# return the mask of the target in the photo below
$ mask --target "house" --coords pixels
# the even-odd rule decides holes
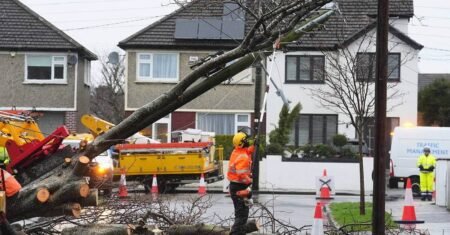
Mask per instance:
[[[346,53],[352,56],[356,71],[362,70],[369,71],[366,77],[357,74],[359,82],[373,82],[375,75],[375,53],[377,1],[373,0],[336,0],[339,12],[333,16],[321,27],[295,43],[288,45],[286,53],[278,53],[275,65],[281,72],[273,74],[274,80],[278,81],[288,99],[294,104],[298,102],[302,103],[302,109],[293,129],[291,144],[299,146],[307,144],[332,144],[332,137],[337,134],[344,134],[349,138],[357,138],[355,130],[350,124],[349,118],[341,113],[335,106],[327,108],[320,104],[314,96],[317,89],[327,89],[324,80],[325,76],[335,73],[336,66],[331,65],[330,58],[337,58],[338,63],[346,63]],[[413,9],[413,0],[390,0],[389,50],[388,73],[388,96],[401,93],[397,98],[388,99],[387,130],[386,135],[390,138],[389,134],[397,125],[417,125],[418,63],[418,53],[423,46],[411,39],[408,35],[408,22],[414,14]],[[271,88],[268,100],[267,109],[267,132],[271,131],[278,122],[278,115],[282,101]],[[367,126],[364,138],[370,150],[374,149],[374,127],[373,122]]]
[[[1,83],[0,90],[0,110],[7,110],[14,109],[32,111],[39,116],[38,123],[42,132],[49,134],[58,126],[64,124],[72,131],[79,131],[83,130],[80,120],[81,115],[89,112],[90,76],[90,64],[92,60],[96,60],[97,56],[40,16],[18,0],[1,0],[0,5],[0,79]]]
[[[208,57],[236,47],[249,28],[245,18],[245,12],[234,3],[221,0],[196,0],[183,7],[120,42],[118,46],[126,51],[126,77],[125,110],[129,114],[149,102],[155,99],[161,94],[171,88],[193,70],[195,66]],[[171,132],[191,128],[214,132],[218,134],[233,134],[243,127],[251,126],[253,118],[255,85],[254,80],[254,68],[249,68],[235,76],[223,84],[218,86],[163,118],[144,130],[145,134],[153,138],[166,142],[171,141]]]

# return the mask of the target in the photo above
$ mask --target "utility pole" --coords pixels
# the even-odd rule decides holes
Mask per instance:
[[[262,82],[263,78],[262,73],[262,66],[261,62],[255,63],[255,91],[254,114],[254,126],[253,131],[255,140],[258,139],[255,143],[256,144],[260,143],[258,134],[259,136],[261,125],[259,122],[261,114],[260,110],[261,108],[261,102]],[[253,160],[252,173],[253,178],[252,189],[254,191],[259,191],[259,158],[260,160],[259,151],[259,146],[256,146]]]
[[[385,220],[384,216],[385,212],[385,186],[386,182],[385,178],[386,164],[386,121],[387,77],[388,53],[388,41],[389,19],[389,0],[378,0],[377,36],[376,39],[376,70],[375,93],[375,143],[374,174],[374,184],[372,224],[372,234],[383,235],[385,234]]]

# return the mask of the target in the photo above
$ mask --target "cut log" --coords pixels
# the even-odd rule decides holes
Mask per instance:
[[[53,194],[52,194],[50,199],[50,203],[56,205],[60,203],[64,203],[72,201],[77,201],[77,199],[84,198],[88,196],[89,194],[89,186],[85,181],[81,180],[82,181],[68,182],[70,183],[64,185],[58,190]]]
[[[199,224],[195,225],[174,225],[170,226],[167,232],[167,234],[172,235],[229,235],[230,233],[230,229],[224,227],[212,225],[202,224]],[[246,233],[249,233],[254,232],[259,230],[259,226],[257,222],[254,220],[249,220],[246,225]]]
[[[131,233],[128,227],[126,225],[94,224],[96,225],[80,226],[70,228],[66,228],[62,230],[62,235],[77,235],[81,234],[90,235],[130,235]]]
[[[50,193],[48,189],[43,187],[38,189],[36,195],[36,199],[41,203],[43,203],[47,202],[50,197]]]
[[[98,206],[98,189],[90,189],[90,192],[88,196],[84,198],[83,197],[80,201],[81,206],[84,207],[94,206]]]
[[[73,175],[80,177],[85,176],[86,173],[88,169],[87,165],[89,164],[90,160],[88,157],[84,156],[80,156],[78,159],[78,163],[77,161],[73,170]]]

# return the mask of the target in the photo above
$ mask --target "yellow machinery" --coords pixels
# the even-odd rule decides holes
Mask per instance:
[[[19,115],[11,114],[6,112],[0,111],[0,146],[6,146],[6,141],[10,140],[14,142],[19,146],[22,146],[33,141],[41,141],[45,139],[45,137],[40,130],[37,124],[31,117]]]
[[[142,181],[147,188],[151,188],[151,180],[153,175],[158,175],[158,184],[161,192],[169,191],[182,184],[197,182],[202,173],[205,177],[205,181],[209,183],[223,179],[222,165],[223,157],[223,148],[216,148],[214,145],[214,134],[205,132],[198,130],[189,129],[189,130],[176,132],[174,141],[179,141],[185,143],[160,143],[139,134],[133,136],[127,140],[127,144],[119,144],[114,147],[117,156],[114,172],[114,176],[119,176],[122,168],[126,171],[127,178],[131,178]],[[81,121],[84,126],[89,129],[94,137],[99,136],[115,126],[115,125],[92,115],[83,115]]]
[[[150,189],[152,176],[157,174],[160,191],[170,191],[183,184],[198,182],[201,174],[204,174],[206,182],[211,183],[223,179],[222,167],[223,155],[223,148],[217,148],[210,142],[192,142],[188,143],[171,143],[149,144],[126,144],[116,145],[119,155],[119,161],[118,168],[126,171],[127,177],[136,178],[142,180],[145,187]]]

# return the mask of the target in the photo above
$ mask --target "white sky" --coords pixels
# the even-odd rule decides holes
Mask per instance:
[[[21,0],[25,4],[89,49],[99,55],[107,53],[113,50],[119,50],[116,46],[120,41],[176,9],[177,5],[169,4],[169,0]],[[416,16],[410,21],[409,34],[413,39],[425,46],[420,54],[419,73],[450,73],[450,0],[414,0]]]

